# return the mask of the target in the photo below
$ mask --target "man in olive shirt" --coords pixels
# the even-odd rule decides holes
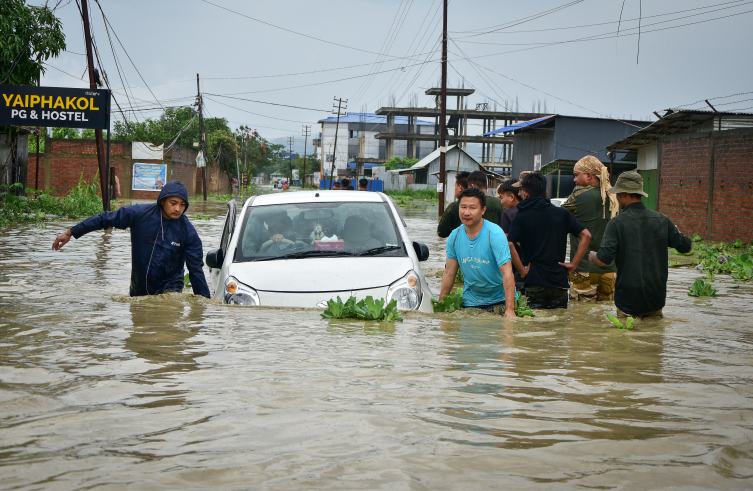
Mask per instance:
[[[668,247],[672,247],[683,254],[692,250],[692,241],[681,233],[669,218],[660,213],[647,209],[641,201],[641,196],[648,196],[643,190],[643,180],[641,175],[633,170],[620,175],[614,187],[610,188],[609,192],[615,195],[623,211],[608,223],[598,252],[590,252],[589,260],[599,266],[605,266],[615,260],[617,268],[615,302],[619,316],[632,316],[639,319],[650,316],[661,317],[666,301],[668,270]]]
[[[613,194],[607,192],[609,186],[609,173],[605,166],[594,156],[587,156],[577,161],[573,171],[576,188],[562,207],[571,212],[579,222],[588,229],[592,236],[587,253],[599,250],[606,226],[612,217],[616,216],[619,204]],[[576,300],[597,301],[606,301],[613,300],[617,267],[613,262],[603,267],[587,261],[582,261],[570,276],[571,284],[570,297]],[[570,259],[573,259],[579,243],[579,237],[570,234]]]
[[[459,215],[459,196],[464,190],[468,188],[468,184],[467,180],[470,173],[466,171],[461,171],[456,174],[455,181],[455,201],[451,203],[446,207],[438,225],[437,232],[438,236],[442,238],[448,238],[451,232],[462,224]]]

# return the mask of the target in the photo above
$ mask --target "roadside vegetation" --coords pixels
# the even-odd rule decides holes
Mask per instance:
[[[98,195],[98,188],[96,176],[94,182],[88,183],[81,178],[77,186],[71,189],[68,195],[63,198],[57,198],[46,192],[29,188],[24,189],[20,182],[12,185],[0,185],[0,226],[12,223],[42,223],[49,220],[60,218],[76,219],[83,218],[103,212],[102,198]],[[22,191],[26,191],[26,196],[18,194]],[[32,198],[36,194],[36,199]]]
[[[439,197],[438,192],[434,189],[407,189],[400,191],[390,190],[383,192],[387,195],[394,199],[398,206],[405,206],[409,205],[414,201],[423,201],[433,203],[438,203]]]
[[[402,321],[400,314],[396,307],[396,302],[394,299],[385,306],[385,299],[374,299],[369,295],[364,300],[357,301],[356,297],[352,296],[344,303],[338,295],[337,300],[328,300],[328,308],[320,315],[324,318],[329,319],[338,319],[351,318],[383,322]]]

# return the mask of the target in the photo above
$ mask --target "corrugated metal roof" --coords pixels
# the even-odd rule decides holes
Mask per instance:
[[[633,149],[656,143],[665,136],[693,132],[718,130],[716,122],[721,117],[721,127],[725,130],[739,128],[746,128],[753,127],[753,114],[749,113],[715,112],[708,110],[667,109],[661,119],[625,138],[607,146],[611,150]]]
[[[398,169],[399,173],[414,171],[423,169],[429,166],[435,159],[439,158],[440,149],[438,148],[415,164],[409,168],[405,169]],[[454,145],[447,147],[447,153],[456,148],[457,148],[457,145]],[[460,151],[465,153],[470,157],[467,153],[460,149]],[[476,160],[471,157],[474,161]]]
[[[362,122],[368,124],[387,124],[387,115],[377,115],[373,113],[358,113],[352,112],[340,117],[340,123],[360,123]],[[408,116],[395,116],[395,124],[406,125],[408,124]],[[335,123],[337,119],[336,115],[328,118],[319,120],[318,123]],[[417,122],[418,125],[433,125],[435,123],[419,119]]]
[[[528,121],[518,123],[483,134],[482,136],[489,136],[497,134],[510,132],[526,127],[533,126],[538,124],[543,123],[558,115],[551,115],[540,118],[533,119]]]

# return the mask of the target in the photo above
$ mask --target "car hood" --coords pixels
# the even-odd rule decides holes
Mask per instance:
[[[387,286],[406,275],[408,271],[414,269],[413,262],[410,257],[331,257],[327,258],[309,258],[236,263],[230,265],[228,273],[239,281],[259,291],[284,292],[327,292],[364,289]]]

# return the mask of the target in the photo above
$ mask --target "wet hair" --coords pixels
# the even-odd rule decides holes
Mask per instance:
[[[546,196],[547,179],[540,172],[534,172],[527,175],[521,180],[521,188],[527,193],[532,196]]]
[[[482,172],[477,170],[470,173],[467,180],[469,186],[473,185],[477,187],[482,189],[486,189],[487,185],[487,179],[486,175]]]
[[[456,184],[457,184],[464,189],[468,188],[468,177],[470,173],[466,171],[461,171],[456,174],[455,180]]]
[[[520,189],[519,187],[515,187],[512,185],[518,181],[514,179],[507,179],[501,183],[497,189],[498,194],[504,194],[502,193],[512,194],[516,199],[520,201],[520,197],[518,193]]]
[[[480,203],[481,203],[482,207],[486,207],[486,194],[481,189],[477,188],[469,187],[461,192],[458,202],[462,201],[463,198],[467,197],[471,197],[479,199]]]
[[[362,187],[366,188],[368,185],[368,180],[364,178],[358,181],[359,186]]]

